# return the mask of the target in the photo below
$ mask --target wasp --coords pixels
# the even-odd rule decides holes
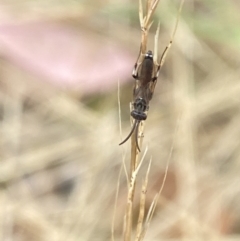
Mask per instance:
[[[141,121],[145,121],[147,118],[147,112],[149,109],[149,103],[152,98],[157,81],[160,70],[164,57],[169,46],[167,46],[164,51],[161,57],[160,64],[154,61],[153,52],[150,50],[146,53],[141,64],[135,64],[132,75],[135,80],[135,84],[133,90],[133,101],[132,105],[133,109],[131,112],[131,115],[134,121],[132,128],[129,134],[119,145],[121,145],[127,141],[132,135],[135,130],[135,139],[137,148],[140,153],[140,148],[138,142],[138,131]]]
[[[177,29],[179,18],[184,1],[182,0],[179,9],[177,18],[173,32],[169,44],[165,48],[158,63],[158,59],[157,55],[158,51],[158,37],[159,33],[160,23],[159,23],[155,37],[155,46],[154,50],[155,54],[150,50],[146,52],[147,40],[147,34],[143,35],[143,40],[141,44],[140,51],[138,58],[133,70],[132,75],[135,80],[133,91],[133,98],[131,116],[134,120],[132,128],[129,134],[119,145],[121,145],[127,141],[132,135],[135,131],[135,137],[136,147],[140,153],[140,148],[138,142],[138,138],[139,126],[141,122],[147,120],[147,112],[149,109],[149,103],[152,98],[157,81],[161,67],[162,67],[167,53],[171,46]],[[146,18],[140,20],[141,24],[142,30],[146,29],[142,23],[145,22]],[[150,29],[151,23],[146,25],[148,30]]]

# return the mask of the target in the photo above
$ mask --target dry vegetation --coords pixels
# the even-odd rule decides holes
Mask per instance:
[[[148,115],[142,149],[148,145],[148,151],[138,177],[140,185],[145,175],[149,160],[152,159],[152,165],[149,175],[146,206],[149,210],[153,198],[161,186],[167,162],[170,161],[167,179],[145,239],[153,241],[162,240],[167,241],[190,240],[229,241],[240,240],[240,74],[239,69],[240,43],[239,16],[240,6],[238,1],[190,1],[186,0],[174,42],[160,74]],[[15,60],[15,52],[8,53],[2,41],[3,28],[0,24],[0,122],[0,240],[29,241],[49,241],[110,240],[112,219],[119,172],[122,165],[122,160],[129,160],[129,142],[119,148],[120,139],[118,118],[117,89],[118,78],[123,83],[123,77],[118,73],[111,83],[112,89],[93,94],[69,87],[65,89],[49,83],[47,78],[40,77],[24,65],[20,66]],[[90,39],[94,37],[96,42],[104,42],[102,48],[107,47],[110,41],[117,43],[133,57],[133,62],[125,76],[129,76],[129,85],[121,85],[122,132],[124,136],[129,130],[129,107],[132,85],[131,71],[139,50],[139,38],[138,1],[86,1],[70,1],[66,3],[55,1],[25,1],[21,3],[13,1],[0,1],[1,23],[24,24],[28,22],[45,21],[53,21],[78,31],[80,37],[82,32]],[[170,1],[162,0],[155,14],[161,21],[159,48],[160,53],[167,44],[175,23],[179,1]],[[122,240],[123,217],[126,207],[127,181],[123,171],[120,178],[118,199],[115,220],[115,240]],[[84,55],[92,68],[104,62],[105,58],[89,59]],[[137,224],[139,205],[137,199],[133,212],[133,230]],[[104,67],[110,72],[115,68],[108,65]],[[154,40],[154,31],[149,37]],[[98,53],[105,54],[99,47]],[[152,25],[155,30],[157,22]],[[100,70],[96,76],[102,75]]]

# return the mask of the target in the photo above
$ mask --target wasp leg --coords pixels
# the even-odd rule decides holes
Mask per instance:
[[[132,76],[134,79],[138,79],[138,66],[137,62],[134,66],[134,68],[132,72]]]
[[[172,44],[172,40],[171,40],[168,45],[169,46],[166,46],[164,50],[160,59],[160,65],[157,61],[157,60],[154,61],[155,69],[154,73],[155,71],[155,73],[153,77],[152,76],[152,80],[153,82],[157,80],[160,72],[160,70],[164,63],[165,59],[167,55],[167,53],[170,48]],[[156,53],[155,55],[157,55]]]

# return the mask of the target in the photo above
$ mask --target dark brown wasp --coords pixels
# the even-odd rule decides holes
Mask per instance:
[[[158,76],[161,68],[163,64],[168,51],[171,46],[177,29],[178,23],[179,18],[184,1],[182,0],[180,5],[176,22],[174,30],[171,38],[169,44],[165,48],[160,59],[159,64],[157,59],[158,47],[158,38],[160,26],[159,24],[155,37],[155,45],[154,50],[155,54],[150,50],[146,52],[147,40],[146,41],[147,36],[146,32],[143,31],[142,41],[138,58],[133,70],[132,76],[136,80],[133,91],[133,99],[131,115],[134,120],[132,128],[129,134],[119,145],[121,145],[127,141],[132,135],[135,130],[135,137],[136,147],[140,153],[140,148],[138,142],[138,132],[141,121],[145,121],[147,118],[147,112],[149,108],[149,103],[152,98],[157,81]],[[145,23],[147,18],[142,18],[141,14],[140,21],[142,30],[149,30],[151,24]]]
[[[155,87],[159,73],[161,67],[168,48],[170,47],[171,42],[165,49],[161,57],[160,64],[154,61],[152,51],[150,50],[146,53],[141,64],[139,65],[136,63],[133,70],[132,76],[136,79],[135,84],[133,91],[133,97],[134,99],[132,104],[133,108],[130,115],[134,118],[134,122],[131,130],[129,134],[119,145],[121,145],[127,141],[132,135],[135,130],[135,139],[137,148],[140,152],[140,148],[138,142],[138,134],[139,124],[143,121],[147,119],[147,112],[149,108],[149,102],[152,98]]]

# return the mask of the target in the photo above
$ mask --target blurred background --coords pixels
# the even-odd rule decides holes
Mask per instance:
[[[109,0],[89,1],[73,0],[66,1],[54,0],[0,0],[0,232],[0,240],[26,241],[30,240],[41,241],[109,240],[119,171],[123,160],[129,165],[130,141],[119,148],[118,143],[130,132],[129,106],[132,96],[133,80],[131,76],[132,69],[138,55],[141,35],[138,14],[138,0]],[[149,148],[139,179],[140,184],[148,162],[152,156],[153,165],[150,173],[147,204],[148,209],[154,196],[161,186],[167,162],[170,163],[166,183],[145,240],[208,240],[225,241],[240,240],[240,32],[240,4],[238,0],[221,1],[213,0],[185,1],[175,39],[161,72],[148,115],[143,146]],[[159,48],[160,54],[168,43],[175,24],[180,1],[162,0],[158,6],[149,39],[149,48],[153,50],[153,42],[157,21],[161,21]],[[126,178],[123,172],[120,178],[120,186],[115,221],[115,240],[122,240],[123,215],[126,203]],[[122,135],[120,129],[118,95],[118,83],[121,103]],[[138,210],[138,195],[136,195],[136,219]]]

